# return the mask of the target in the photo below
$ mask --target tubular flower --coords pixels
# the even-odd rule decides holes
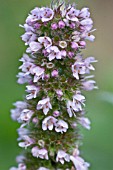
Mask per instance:
[[[15,108],[11,110],[11,118],[21,124],[17,131],[19,136],[18,139],[19,145],[24,151],[17,159],[18,167],[13,167],[9,170],[88,170],[89,164],[80,157],[79,145],[80,141],[80,135],[78,131],[79,125],[87,129],[90,129],[90,121],[86,116],[84,108],[86,99],[82,91],[90,91],[97,88],[96,83],[92,78],[94,76],[90,76],[90,72],[94,71],[95,69],[93,65],[97,60],[93,57],[83,57],[81,51],[87,47],[87,40],[93,42],[95,38],[92,34],[93,30],[93,22],[90,17],[90,13],[88,8],[77,9],[75,5],[67,4],[63,0],[53,1],[52,0],[51,7],[37,7],[30,12],[26,20],[24,25],[19,25],[26,31],[21,37],[27,47],[26,52],[20,60],[22,64],[19,68],[20,71],[17,76],[19,84],[26,84],[26,87],[24,101],[19,101],[14,104]]]

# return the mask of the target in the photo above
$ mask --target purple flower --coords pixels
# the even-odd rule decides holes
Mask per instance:
[[[85,67],[83,62],[78,62],[78,61],[73,64],[75,65],[72,65],[72,69],[73,75],[78,81],[79,79],[79,74],[85,74],[86,72],[86,67]]]
[[[37,110],[43,109],[43,112],[46,116],[47,114],[50,108],[51,110],[52,108],[52,106],[50,102],[50,98],[48,97],[44,99],[39,101],[37,105]]]
[[[76,111],[77,113],[77,109],[75,103],[71,102],[73,101],[68,100],[67,103],[67,111],[69,115],[69,117],[72,117],[73,115],[76,116],[75,113]]]
[[[67,131],[68,127],[68,125],[65,121],[61,120],[58,120],[58,122],[56,122],[55,127],[55,131],[58,132],[62,133]]]
[[[42,45],[38,42],[33,41],[29,43],[29,46],[26,51],[28,53],[34,53],[39,51],[42,47]]]
[[[52,23],[51,25],[51,29],[54,30],[56,30],[58,27],[57,23]]]
[[[56,159],[57,162],[61,162],[61,164],[64,164],[64,161],[69,162],[70,162],[70,158],[69,153],[68,155],[65,151],[61,150],[58,150],[57,156]]]
[[[18,140],[22,140],[23,138],[23,136],[28,135],[29,131],[28,129],[20,127],[20,128],[17,129],[18,134],[19,136]]]
[[[21,112],[20,119],[21,120],[25,122],[28,122],[30,120],[34,113],[34,111],[28,109],[25,109]]]
[[[56,93],[57,94],[59,101],[63,95],[63,94],[62,90],[58,89],[57,88]]]
[[[49,59],[49,61],[51,61],[56,58],[57,59],[61,59],[61,54],[57,46],[52,46],[48,48],[47,47],[47,52],[50,54],[47,56]]]
[[[95,86],[96,82],[93,80],[86,80],[88,81],[83,81],[82,84],[82,88],[87,91],[92,91],[90,90],[96,89],[99,87]]]
[[[48,8],[41,8],[42,12],[42,16],[41,14],[42,18],[41,17],[42,22],[46,22],[52,20],[54,16],[54,11],[52,9]]]
[[[50,170],[44,167],[40,167],[40,168],[36,170]]]
[[[44,131],[48,129],[51,130],[53,130],[53,128],[57,120],[57,119],[52,116],[49,116],[45,118],[42,123],[42,128]]]
[[[84,18],[89,18],[90,16],[89,8],[83,7],[85,8],[83,8],[80,10],[79,17]]]
[[[85,39],[91,41],[92,43],[95,39],[95,36],[94,35],[90,35],[88,34]]]
[[[71,48],[75,49],[76,51],[78,48],[78,44],[77,43],[73,41],[71,44]]]
[[[22,101],[18,101],[12,105],[16,106],[16,108],[15,109],[11,109],[11,118],[15,121],[16,121],[20,122],[20,119],[19,118],[21,113],[23,109],[27,108],[27,103]]]
[[[27,32],[21,36],[22,39],[25,43],[25,45],[29,45],[29,44],[37,39],[37,35],[32,32]]]
[[[26,75],[32,74],[32,69],[36,66],[34,64],[28,61],[29,62],[23,62],[23,64],[18,68],[21,69],[25,74]]]
[[[42,78],[43,80],[44,76],[44,70],[45,72],[44,68],[42,68],[38,66],[34,67],[32,70],[32,74],[34,74],[34,78],[33,82],[37,82],[38,80]]]
[[[89,165],[90,164],[86,162],[79,156],[79,152],[78,149],[75,149],[74,154],[73,156],[70,156],[70,159],[73,163],[76,169],[77,170],[88,170]]]
[[[84,26],[91,25],[93,24],[93,22],[91,18],[88,18],[84,19],[79,23]]]
[[[53,113],[54,118],[55,117],[58,117],[60,114],[61,113],[57,110],[56,109]]]
[[[25,73],[21,72],[19,72],[17,76],[18,80],[17,81],[19,84],[30,83],[32,79],[30,75],[26,75]]]
[[[26,99],[28,100],[34,98],[36,98],[38,93],[39,93],[40,89],[41,88],[34,86],[36,85],[30,85],[26,86],[27,90],[26,91],[31,94],[26,95]]]
[[[98,61],[94,59],[96,58],[92,57],[89,57],[85,59],[84,62],[86,69],[86,73],[89,74],[90,72],[90,70],[95,70],[95,69],[91,63],[94,63]]]
[[[79,123],[84,127],[89,130],[90,130],[90,125],[91,123],[89,119],[84,117],[79,117],[78,120]]]
[[[44,36],[46,37],[39,37],[38,40],[40,43],[40,44],[44,45],[45,49],[51,46],[52,44],[52,40],[48,37]]]
[[[86,42],[84,41],[79,41],[79,44],[80,48],[84,49],[86,46]]]
[[[20,142],[19,145],[19,146],[23,148],[23,146],[26,150],[27,148],[28,147],[35,143],[35,140],[26,135],[24,136],[23,137],[24,142]]]
[[[40,20],[41,18],[42,12],[40,8],[37,7],[35,8],[31,11],[32,16],[36,19],[34,20]]]
[[[13,167],[9,169],[12,170],[26,170],[27,168],[25,164],[24,163],[20,163],[18,166],[18,168]]]
[[[58,77],[58,70],[53,70],[51,74],[53,78],[54,77]]]
[[[39,158],[48,160],[49,159],[48,156],[48,152],[45,148],[41,149],[40,149],[36,146],[32,148],[32,152],[31,150],[33,156],[38,158],[39,156]]]
[[[65,24],[64,21],[59,21],[58,23],[58,27],[61,29],[65,28]]]
[[[75,95],[73,97],[73,102],[75,105],[77,111],[82,111],[82,105],[86,105],[84,104],[85,98],[83,95],[82,96],[78,90]]]
[[[71,7],[68,11],[66,15],[66,17],[68,20],[75,21],[77,22],[78,20],[78,18],[77,18],[80,12],[81,11],[77,10],[73,7]]]

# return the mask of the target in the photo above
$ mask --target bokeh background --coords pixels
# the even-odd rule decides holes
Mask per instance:
[[[91,162],[91,166],[90,170],[113,170],[113,0],[97,0],[99,1],[91,0],[78,0],[74,1],[78,4],[78,8],[84,6],[89,6],[94,20],[94,27],[98,29],[95,33],[96,37],[96,41],[93,43],[88,43],[87,50],[83,51],[85,55],[94,55],[99,62],[96,65],[96,69],[95,76],[100,90],[86,93],[87,99],[87,104],[86,108],[89,117],[92,121],[92,130],[90,131],[83,130],[84,136],[84,144],[81,148],[82,150],[82,154],[87,161]],[[24,44],[21,40],[20,37],[23,31],[18,25],[23,24],[26,17],[29,11],[36,6],[49,5],[50,0],[0,0],[0,170],[8,170],[10,166],[15,165],[15,157],[20,151],[18,147],[16,139],[17,137],[16,128],[20,126],[11,120],[10,115],[10,110],[12,107],[12,103],[17,100],[21,100],[24,93],[24,86],[19,86],[16,82],[16,75],[18,72],[18,66],[21,64],[17,61],[22,55],[25,50]],[[106,94],[104,92],[110,92]]]

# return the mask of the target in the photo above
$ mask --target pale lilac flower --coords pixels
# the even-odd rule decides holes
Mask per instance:
[[[77,18],[80,12],[80,11],[75,9],[74,7],[71,7],[67,13],[66,16],[67,19],[72,21],[76,21],[77,23],[78,19],[79,18]]]
[[[76,107],[75,103],[69,100],[67,102],[67,111],[69,115],[69,117],[72,117],[74,115],[76,118],[75,112],[77,112],[78,111]]]
[[[32,15],[30,13],[26,19],[26,24],[31,25],[29,26],[33,26],[35,20],[36,21],[37,20],[36,17],[35,17]]]
[[[86,74],[89,74],[90,72],[90,70],[95,70],[94,66],[90,63],[94,63],[98,61],[94,59],[96,58],[92,57],[89,57],[84,60],[84,64],[86,68]]]
[[[49,111],[49,109],[52,109],[52,106],[50,102],[50,98],[48,96],[47,98],[40,100],[37,105],[37,110],[43,109],[44,114],[45,114],[46,116]]]
[[[91,25],[93,24],[93,22],[91,18],[88,18],[84,19],[79,23],[84,26]]]
[[[76,25],[74,22],[71,22],[69,25],[69,26],[71,29],[75,29]]]
[[[42,12],[40,8],[37,7],[35,8],[31,11],[32,16],[35,16],[33,17],[37,19],[35,20],[40,20],[41,18]]]
[[[16,106],[16,108],[15,109],[11,109],[11,118],[15,121],[16,121],[20,122],[19,118],[21,113],[23,109],[27,108],[27,103],[22,101],[18,101],[12,105]]]
[[[63,94],[62,90],[58,89],[57,88],[56,93],[59,99],[63,96]]]
[[[44,68],[42,68],[38,66],[34,67],[32,70],[33,75],[34,73],[34,78],[33,82],[37,82],[38,80],[42,78],[43,80],[44,74],[44,70],[45,72]]]
[[[19,163],[24,162],[22,161],[26,160],[25,156],[21,155],[20,155],[16,157],[16,162]]]
[[[84,41],[79,41],[79,47],[81,48],[85,48],[86,46],[86,42]]]
[[[90,90],[96,89],[99,87],[95,86],[96,82],[93,80],[86,80],[88,81],[83,81],[82,84],[82,88],[87,91],[92,91]]]
[[[27,148],[28,147],[35,143],[35,140],[26,135],[24,135],[22,139],[25,141],[23,142],[19,142],[19,146],[23,148],[23,146],[26,150]]]
[[[82,96],[78,90],[75,95],[73,97],[73,102],[75,105],[77,111],[82,111],[82,105],[86,105],[84,104],[85,98],[83,95]]]
[[[42,19],[41,17],[42,22],[46,22],[52,20],[54,16],[54,11],[52,9],[48,8],[42,8]]]
[[[60,114],[61,113],[57,110],[56,109],[53,113],[54,118],[55,117],[58,117]]]
[[[91,127],[90,126],[91,123],[89,119],[84,117],[79,117],[78,120],[79,123],[84,127],[89,130],[90,130]]]
[[[85,8],[83,8],[80,10],[79,17],[84,18],[89,18],[90,16],[89,8],[83,7]]]
[[[18,140],[22,140],[23,138],[23,136],[28,135],[29,131],[28,129],[21,127],[17,129],[17,131],[19,136]]]
[[[20,163],[18,166],[18,170],[26,170],[27,168],[25,164],[24,163]]]
[[[19,26],[25,29],[26,32],[31,32],[31,33],[35,31],[35,29],[31,26],[27,24],[22,25],[20,24]]]
[[[37,35],[32,32],[27,32],[21,36],[22,39],[25,43],[25,45],[29,45],[31,42],[36,41],[37,37]]]
[[[71,34],[73,35],[72,38],[74,41],[75,42],[79,42],[81,38],[80,36],[81,36],[80,32],[76,31],[75,31]]]
[[[65,28],[65,22],[63,21],[59,21],[58,23],[58,27],[61,29]]]
[[[51,74],[53,78],[54,77],[58,77],[58,70],[53,70]]]
[[[65,18],[63,20],[66,26],[69,27],[70,23],[69,25],[69,20]]]
[[[13,105],[19,109],[22,110],[26,108],[27,108],[28,104],[24,101],[18,101],[13,104]]]
[[[10,170],[26,170],[26,165],[24,163],[20,163],[18,166],[18,168],[14,167],[10,168]]]
[[[66,49],[67,45],[66,41],[59,41],[59,46],[64,49],[65,47]]]
[[[34,113],[34,111],[28,109],[25,109],[21,112],[20,119],[21,120],[25,122],[28,122],[30,120]]]
[[[29,46],[26,51],[28,53],[34,53],[39,51],[42,47],[42,45],[38,42],[33,41],[29,43]]]
[[[44,45],[45,49],[51,46],[52,45],[52,41],[49,37],[43,36],[45,37],[39,37],[38,40],[40,43],[40,44]]]
[[[42,123],[42,128],[44,131],[48,129],[51,130],[53,130],[53,128],[57,120],[57,119],[52,116],[49,116],[45,118]]]
[[[73,41],[71,44],[71,48],[75,49],[76,50],[77,50],[79,46],[78,45],[77,43]]]
[[[65,160],[67,162],[70,162],[70,158],[69,153],[68,155],[65,151],[61,150],[58,150],[57,156],[56,159],[57,162],[61,162],[61,164],[64,164]]]
[[[35,23],[34,26],[35,29],[40,29],[41,26],[43,26],[39,23]]]
[[[79,79],[79,74],[85,74],[86,72],[86,68],[83,62],[78,62],[78,61],[73,64],[75,65],[72,65],[72,69],[73,75],[78,81]]]
[[[51,28],[52,30],[56,30],[58,27],[57,23],[53,23],[52,25],[51,23]]]
[[[67,53],[65,50],[61,50],[60,53],[62,58],[65,58]]]
[[[40,149],[36,146],[32,148],[32,152],[31,150],[33,156],[38,158],[39,156],[39,158],[48,160],[49,159],[48,156],[48,152],[45,148],[41,149]]]
[[[28,62],[31,63],[29,62],[33,63],[35,61],[33,59],[28,56],[28,55],[24,53],[21,59],[18,60],[24,63]]]
[[[29,62],[25,62],[18,68],[21,69],[25,74],[26,75],[32,74],[32,69],[36,66],[34,64],[28,61]]]
[[[50,170],[44,167],[40,167],[40,168],[36,170]]]
[[[61,55],[59,50],[57,46],[52,46],[48,48],[47,47],[47,52],[50,54],[47,56],[49,59],[49,61],[51,61],[56,58],[57,59],[61,59]]]
[[[73,156],[70,156],[70,159],[73,163],[76,169],[77,170],[88,170],[89,164],[90,163],[88,163],[83,160],[84,159],[79,156],[79,152],[78,149],[75,149],[74,154]]]
[[[32,121],[34,124],[38,124],[39,121],[37,117],[34,117],[32,120]]]
[[[13,168],[10,168],[10,170],[17,170],[19,169],[15,167],[11,167]]]
[[[68,56],[70,59],[73,58],[74,54],[75,56],[74,52],[70,51],[68,52]]]
[[[86,35],[85,39],[91,41],[92,43],[95,39],[95,36],[93,35]]]
[[[33,80],[32,79],[30,75],[26,75],[26,73],[20,72],[19,72],[17,76],[18,80],[16,81],[20,84],[29,83]]]
[[[57,123],[56,121],[55,127],[55,131],[58,132],[62,133],[67,131],[68,127],[68,124],[64,121],[60,119],[60,121],[59,119]]]
[[[28,100],[34,98],[36,98],[38,93],[39,93],[40,89],[40,88],[34,85],[30,85],[26,86],[27,90],[26,91],[31,94],[26,95],[26,99]]]

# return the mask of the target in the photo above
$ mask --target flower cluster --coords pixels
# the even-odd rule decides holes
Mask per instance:
[[[11,118],[21,124],[18,130],[19,137],[18,139],[20,148],[25,148],[24,154],[17,157],[18,168],[13,167],[9,170],[55,170],[53,169],[62,170],[88,170],[89,164],[80,157],[79,144],[80,135],[78,132],[78,125],[82,125],[85,129],[90,129],[90,121],[85,115],[84,107],[85,105],[85,98],[82,92],[84,90],[89,91],[97,88],[95,85],[95,81],[90,78],[94,77],[89,75],[91,71],[95,70],[94,66],[91,64],[97,61],[92,57],[85,58],[80,54],[81,50],[86,48],[86,40],[94,41],[95,37],[91,34],[93,25],[93,21],[90,17],[90,13],[88,8],[83,8],[79,10],[73,5],[67,5],[64,3],[59,3],[51,8],[45,7],[39,8],[37,7],[31,11],[26,20],[26,23],[22,26],[25,30],[25,34],[21,36],[27,47],[26,52],[20,60],[23,64],[18,68],[22,71],[17,75],[19,84],[26,84],[26,89],[25,100],[14,103],[15,109],[11,109]]]

